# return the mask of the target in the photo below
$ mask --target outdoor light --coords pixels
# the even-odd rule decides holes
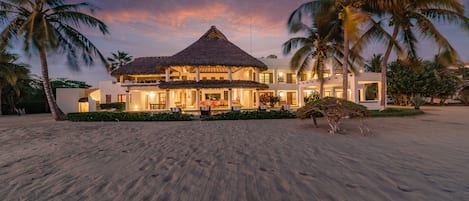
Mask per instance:
[[[150,100],[151,99],[154,99],[156,95],[154,92],[151,92],[149,95]]]
[[[283,77],[283,72],[279,72],[279,76],[282,77]]]
[[[286,96],[285,95],[284,92],[280,92],[279,96],[280,95],[282,97]]]

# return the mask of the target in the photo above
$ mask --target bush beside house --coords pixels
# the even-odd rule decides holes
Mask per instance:
[[[85,113],[69,113],[67,116],[69,121],[190,121],[192,116],[187,114],[169,113],[162,113],[140,112],[89,112]]]

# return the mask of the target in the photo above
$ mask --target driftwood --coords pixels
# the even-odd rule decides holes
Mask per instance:
[[[340,126],[341,120],[348,117],[351,118],[359,118],[360,122],[359,128],[362,133],[369,132],[369,129],[365,126],[364,122],[364,118],[369,115],[366,107],[349,101],[332,97],[327,97],[309,103],[302,107],[297,110],[297,117],[302,119],[313,118],[314,124],[318,128],[316,117],[319,113],[323,115],[327,120],[330,127],[329,132],[333,134],[341,132]]]

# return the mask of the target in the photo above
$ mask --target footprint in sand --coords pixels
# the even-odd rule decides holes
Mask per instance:
[[[303,176],[311,178],[315,178],[315,176],[311,174],[303,172],[299,172],[297,173]]]
[[[211,164],[210,163],[209,161],[205,161],[200,159],[196,159],[198,160],[194,160],[201,166],[203,167],[207,167]]]
[[[230,165],[235,165],[236,166],[240,164],[237,162],[233,162],[230,161],[226,163]]]
[[[398,185],[397,187],[400,191],[407,192],[412,192],[416,190],[414,189],[413,189],[408,186],[402,185]]]

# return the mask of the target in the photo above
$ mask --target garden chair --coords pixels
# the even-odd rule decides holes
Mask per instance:
[[[201,116],[210,116],[211,114],[211,107],[209,106],[204,106],[200,107],[200,112]]]
[[[258,107],[258,110],[261,111],[266,111],[267,110],[267,106],[266,105],[262,105]]]

